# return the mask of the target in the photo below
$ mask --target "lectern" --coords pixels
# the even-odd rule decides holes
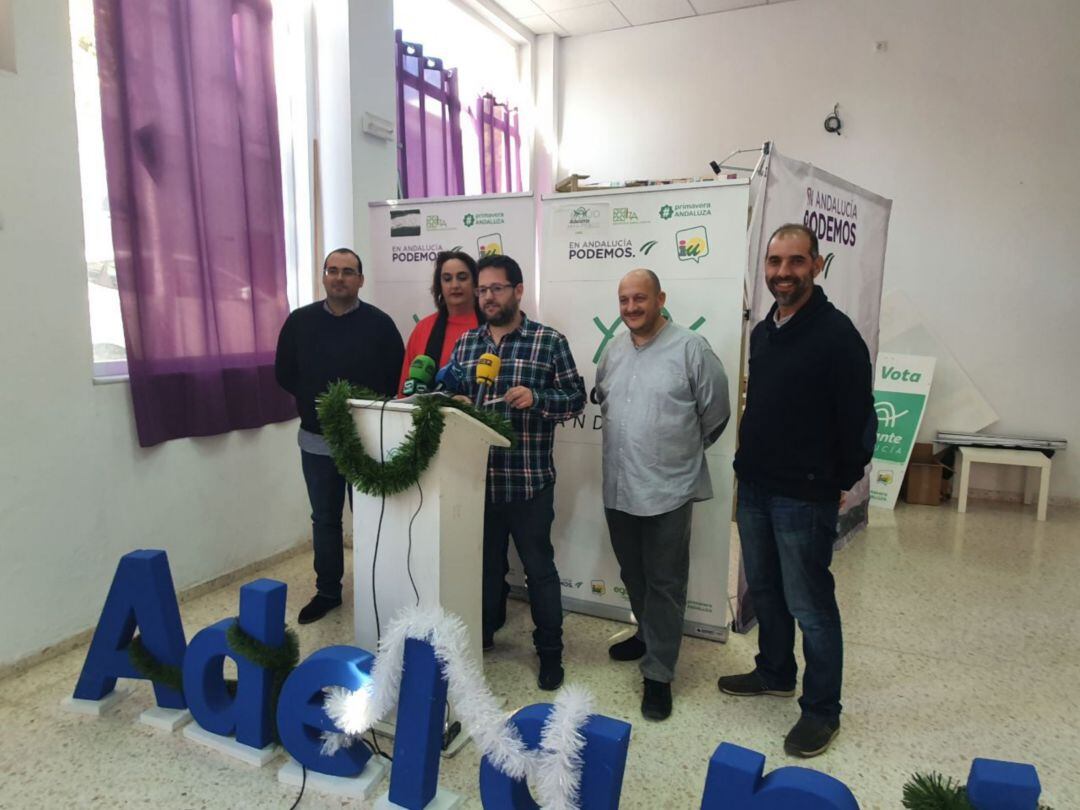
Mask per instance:
[[[488,451],[491,446],[509,447],[509,440],[457,408],[444,407],[445,424],[438,452],[416,485],[397,495],[382,497],[355,493],[353,503],[354,617],[357,645],[375,653],[379,636],[401,609],[418,605],[422,607],[440,606],[461,618],[468,629],[470,653],[482,665],[481,633],[482,541]],[[412,426],[414,404],[394,401],[348,400],[357,430],[367,454],[384,461],[402,442]]]

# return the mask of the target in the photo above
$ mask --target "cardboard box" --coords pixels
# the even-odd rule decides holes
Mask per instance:
[[[916,442],[913,446],[910,461],[911,464],[931,464],[936,463],[940,460],[939,456],[935,456],[932,443],[924,443]]]
[[[905,479],[903,496],[906,504],[939,505],[943,499],[942,495],[944,466],[934,460],[930,463],[909,463]]]

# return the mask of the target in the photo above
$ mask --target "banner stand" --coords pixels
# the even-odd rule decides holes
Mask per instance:
[[[832,303],[852,320],[869,349],[871,365],[876,362],[885,254],[892,201],[809,164],[780,155],[771,141],[762,146],[767,155],[762,171],[751,178],[752,198],[745,282],[747,320],[744,330],[744,341],[748,345],[750,331],[765,317],[774,301],[764,281],[763,264],[769,237],[781,225],[792,222],[804,224],[818,236],[820,255],[824,257],[824,269],[816,282],[826,293]],[[849,494],[845,507],[839,517],[836,549],[842,548],[867,525],[870,496],[869,464],[866,473]],[[756,623],[746,590],[740,557],[740,586],[734,630],[746,633]],[[740,368],[746,374],[749,357]]]
[[[749,197],[747,180],[626,188],[542,196],[540,320],[566,335],[589,396],[584,414],[556,429],[555,460],[557,472],[553,534],[564,609],[620,621],[632,621],[628,599],[611,546],[603,510],[601,440],[602,418],[594,390],[596,365],[611,340],[626,336],[616,297],[619,279],[632,269],[647,268],[657,272],[666,295],[665,317],[706,337],[728,374],[731,409],[737,408]],[[717,443],[706,451],[714,498],[695,504],[691,540],[691,568],[684,633],[712,640],[726,641],[728,630],[728,581],[735,430],[734,419]],[[523,578],[520,563],[512,554],[510,584],[522,593]]]

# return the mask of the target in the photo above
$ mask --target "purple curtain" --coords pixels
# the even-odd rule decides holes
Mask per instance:
[[[473,117],[477,131],[480,153],[481,193],[521,192],[522,188],[520,154],[521,142],[517,109],[497,101],[493,96],[487,94],[477,99],[476,112]]]
[[[283,210],[269,0],[94,0],[107,177],[113,239],[133,405],[140,445],[150,446],[173,438],[212,435],[295,418],[295,404],[275,383],[273,366],[276,337],[287,313]]]
[[[424,55],[422,45],[402,41],[402,33],[399,29],[395,34],[396,52],[398,155],[400,194],[402,199],[463,195],[464,189],[460,111],[456,70],[443,68],[442,60]]]

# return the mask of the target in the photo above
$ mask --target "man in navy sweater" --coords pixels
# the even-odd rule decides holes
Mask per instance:
[[[765,280],[777,303],[751,333],[747,401],[734,465],[738,480],[737,521],[749,590],[759,622],[758,651],[753,672],[719,678],[719,690],[736,696],[793,696],[796,687],[795,620],[802,630],[805,664],[800,718],[785,739],[785,751],[794,756],[809,757],[824,753],[839,731],[843,649],[840,618],[830,566],[839,508],[846,493],[861,479],[872,454],[877,425],[872,392],[872,369],[866,345],[849,318],[834,307],[814,281],[824,266],[815,233],[800,224],[779,227],[769,240],[765,262]]]
[[[283,325],[278,339],[275,368],[277,382],[295,398],[301,419],[298,440],[301,451],[302,468],[312,509],[312,525],[317,594],[299,613],[298,620],[301,625],[316,621],[341,604],[342,578],[344,570],[342,518],[347,483],[336,468],[322,434],[315,407],[316,397],[325,392],[331,382],[345,380],[387,397],[394,396],[405,349],[399,332],[389,315],[357,298],[364,281],[360,257],[347,247],[332,251],[324,260],[323,279],[326,299],[294,310]]]

